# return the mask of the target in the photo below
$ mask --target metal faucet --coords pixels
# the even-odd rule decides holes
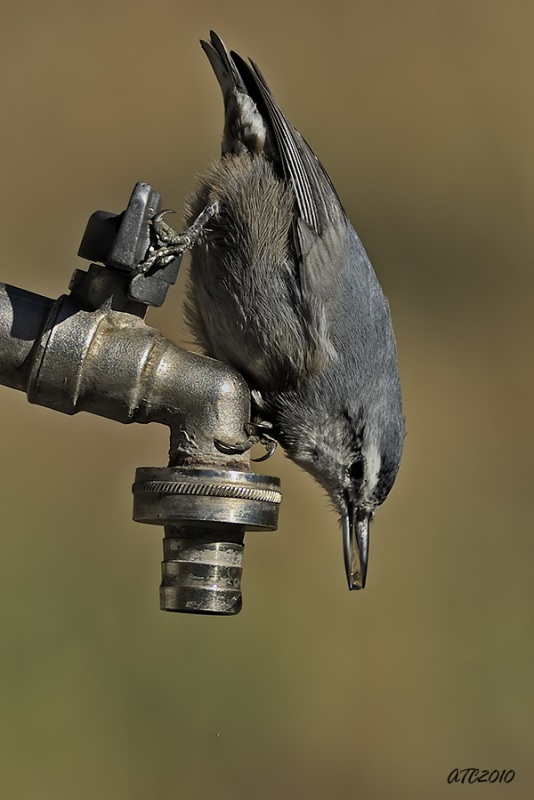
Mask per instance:
[[[276,530],[281,495],[279,478],[251,473],[249,451],[240,452],[239,443],[247,439],[250,420],[250,390],[240,374],[220,362],[183,350],[143,321],[149,306],[162,306],[169,287],[177,278],[181,256],[159,269],[140,269],[154,245],[151,224],[161,199],[148,183],[137,183],[124,213],[117,215],[97,210],[90,218],[78,254],[92,262],[88,270],[75,270],[67,294],[55,300],[0,283],[0,383],[25,392],[29,401],[69,414],[85,411],[125,423],[159,422],[170,428],[169,466],[137,468],[133,488],[135,521],[164,526],[162,576],[160,603],[161,610],[232,616],[241,610],[242,600],[240,584],[245,530]]]

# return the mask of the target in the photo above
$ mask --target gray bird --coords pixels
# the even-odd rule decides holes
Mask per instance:
[[[396,348],[388,304],[365,251],[344,210],[327,173],[304,139],[282,113],[257,66],[227,49],[219,37],[211,31],[211,43],[201,42],[221,87],[226,108],[221,159],[212,164],[188,205],[187,219],[209,218],[192,251],[191,277],[187,308],[189,322],[205,353],[236,368],[249,382],[258,420],[270,426],[270,435],[283,446],[289,457],[315,477],[324,488],[341,516],[346,574],[350,590],[365,587],[370,519],[391,490],[400,464],[404,432]]]

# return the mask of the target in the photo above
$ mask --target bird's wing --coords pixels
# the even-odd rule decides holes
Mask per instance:
[[[301,292],[303,313],[307,319],[307,327],[313,350],[317,355],[316,369],[320,369],[334,355],[329,343],[327,306],[336,292],[347,257],[347,232],[350,224],[330,179],[319,160],[301,135],[289,122],[274,98],[261,72],[254,62],[247,63],[234,51],[229,52],[220,38],[211,31],[210,43],[202,42],[222,89],[225,102],[225,129],[223,137],[223,152],[240,152],[243,145],[249,152],[262,152],[291,189],[295,199],[295,215],[293,227],[293,236],[297,273],[295,277]]]
[[[300,133],[291,125],[275,100],[260,70],[253,61],[249,66],[235,51],[229,52],[220,38],[212,30],[209,43],[201,42],[221,86],[227,109],[233,98],[247,96],[253,101],[256,113],[261,116],[269,133],[270,145],[274,152],[266,152],[266,156],[273,161],[290,184],[294,194],[299,216],[316,234],[321,235],[329,224],[336,224],[346,216],[331,180],[322,165]],[[233,135],[239,134],[234,121]],[[237,113],[233,106],[232,111]]]
[[[278,154],[285,176],[290,183],[294,193],[300,218],[306,222],[312,230],[321,235],[328,224],[337,223],[345,215],[337,194],[328,175],[322,165],[300,133],[291,125],[275,100],[260,70],[253,61],[250,68],[236,53],[232,52],[232,56],[252,98],[263,111],[273,132]]]

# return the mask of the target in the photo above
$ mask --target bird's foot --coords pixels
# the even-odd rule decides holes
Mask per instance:
[[[139,265],[139,273],[145,273],[153,268],[160,269],[166,266],[175,258],[180,257],[187,251],[192,249],[208,223],[218,213],[219,205],[216,200],[208,204],[193,222],[186,231],[179,234],[164,221],[164,216],[175,212],[170,209],[163,210],[154,216],[151,221],[151,225],[154,242],[145,261]]]
[[[233,443],[229,443],[216,439],[214,444],[221,452],[229,454],[243,454],[252,448],[255,444],[260,443],[265,447],[266,452],[262,457],[250,459],[258,463],[266,460],[274,454],[278,443],[264,432],[272,428],[272,424],[265,421],[260,422],[251,422],[246,424],[245,428],[248,438],[241,442]]]

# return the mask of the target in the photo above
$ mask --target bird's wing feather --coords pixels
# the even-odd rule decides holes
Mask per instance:
[[[261,72],[255,63],[251,61],[252,69],[236,54],[231,53],[252,97],[258,104],[258,91],[268,121],[273,131],[279,156],[285,176],[289,181],[295,195],[299,215],[319,236],[328,224],[339,221],[345,215],[338,197],[329,177],[322,165],[300,133],[291,125],[275,100]],[[252,91],[251,82],[246,80],[243,68],[248,70],[256,90]]]
[[[201,40],[201,45],[207,56],[215,73],[223,92],[223,95],[226,100],[229,93],[235,89],[242,93],[247,93],[247,90],[238,71],[234,62],[224,44],[217,34],[211,31],[210,34],[211,43]]]
[[[340,284],[340,274],[346,261],[347,232],[350,224],[330,179],[319,160],[301,135],[289,122],[274,98],[260,70],[254,62],[247,63],[234,51],[229,52],[220,38],[211,31],[211,44],[202,43],[221,86],[225,100],[226,117],[223,152],[239,152],[238,148],[242,143],[251,152],[262,152],[291,189],[295,199],[295,217],[292,231],[295,255],[297,259],[295,278],[301,291],[302,305],[310,345],[311,371],[320,371],[336,355],[329,334],[327,307]],[[250,131],[262,125],[264,133],[263,141],[250,136]],[[236,136],[241,141],[232,143]],[[244,118],[249,126],[243,125]]]

